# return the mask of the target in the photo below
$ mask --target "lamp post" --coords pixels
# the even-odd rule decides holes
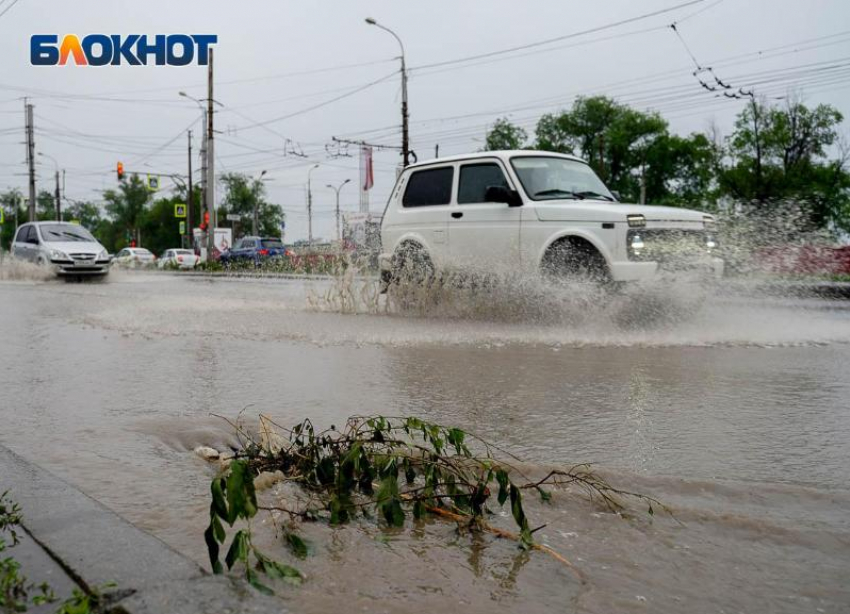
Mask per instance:
[[[311,250],[313,245],[312,220],[312,202],[311,179],[311,173],[321,165],[317,163],[308,170],[307,195],[308,225],[308,245]]]
[[[339,242],[341,247],[342,242],[342,238],[340,232],[340,192],[343,187],[351,181],[350,179],[345,179],[337,188],[330,184],[327,184],[326,188],[327,187],[335,191],[336,195],[336,206],[335,210],[336,224],[336,237]]]
[[[38,155],[50,159],[55,164],[55,203],[56,221],[62,222],[60,187],[59,178],[59,168],[58,161],[53,157],[42,152],[38,152]]]
[[[365,18],[367,24],[375,26],[389,33],[396,39],[400,46],[401,52],[400,58],[401,62],[402,98],[402,141],[403,163],[404,167],[409,166],[409,147],[408,108],[407,76],[405,52],[403,44],[401,40],[397,34],[388,28],[380,24],[374,18]]]
[[[258,230],[259,226],[258,215],[258,206],[259,194],[255,194],[254,197],[253,210],[252,233],[253,236],[258,236],[259,234]],[[263,170],[260,174],[256,181],[257,182],[261,182],[266,174],[268,170]]]

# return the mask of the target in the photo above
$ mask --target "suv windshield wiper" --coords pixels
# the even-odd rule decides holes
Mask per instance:
[[[540,191],[533,194],[533,197],[553,195],[564,195],[568,197],[575,199],[582,199],[582,196],[573,192],[567,190],[557,189],[548,189],[546,190]]]
[[[616,202],[614,198],[594,191],[583,191],[576,193],[576,195],[583,198],[594,197],[602,198],[611,202]]]

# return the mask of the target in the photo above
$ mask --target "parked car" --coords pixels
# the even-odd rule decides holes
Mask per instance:
[[[199,257],[190,249],[175,249],[166,250],[158,260],[157,265],[160,269],[169,268],[192,269],[196,266],[199,261]]]
[[[21,225],[17,230],[12,244],[12,254],[17,259],[32,262],[41,266],[50,267],[60,276],[105,275],[109,272],[110,257],[106,249],[82,226],[61,222],[33,222]]]
[[[115,256],[114,261],[116,265],[129,268],[140,268],[152,266],[156,263],[156,256],[144,248],[132,248],[128,247],[121,250]]]
[[[252,236],[246,236],[236,241],[232,248],[222,253],[220,259],[223,265],[240,262],[252,262],[258,266],[262,261],[270,259],[291,256],[292,252],[287,248],[279,238],[275,238]]]
[[[663,272],[687,270],[710,277],[722,276],[724,262],[717,256],[714,216],[688,209],[620,203],[585,161],[573,156],[540,151],[492,151],[428,161],[407,167],[398,179],[385,210],[381,225],[382,247],[379,263],[384,287],[406,267],[421,271],[460,269],[489,272],[505,270],[569,280],[629,282],[650,279]]]

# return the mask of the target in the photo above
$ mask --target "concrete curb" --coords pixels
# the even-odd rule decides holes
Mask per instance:
[[[177,612],[189,614],[208,612],[256,614],[287,611],[279,600],[262,595],[240,580],[209,575],[197,565],[154,537],[138,529],[96,501],[59,478],[22,458],[0,444],[0,492],[10,490],[10,495],[22,508],[24,529],[51,558],[56,561],[73,581],[85,589],[95,588],[111,582],[117,583],[115,612],[138,614]]]

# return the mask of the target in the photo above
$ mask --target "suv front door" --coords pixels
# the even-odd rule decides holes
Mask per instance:
[[[487,188],[496,187],[512,188],[502,165],[496,158],[478,160],[460,165],[456,203],[452,208],[449,220],[449,251],[452,264],[461,268],[488,271],[507,270],[518,267],[519,251],[521,207],[512,207],[505,203],[486,201]]]

